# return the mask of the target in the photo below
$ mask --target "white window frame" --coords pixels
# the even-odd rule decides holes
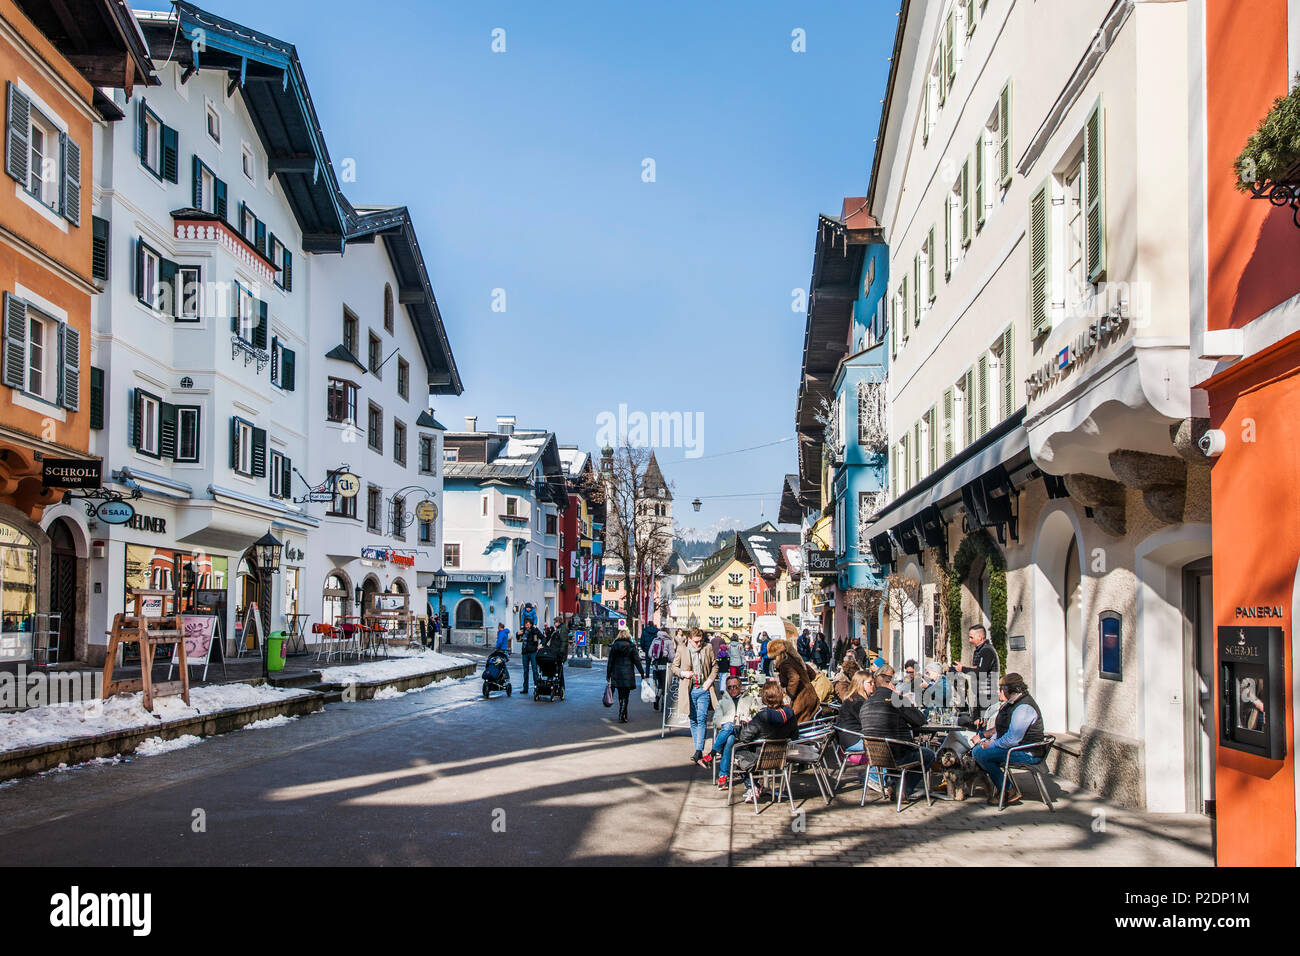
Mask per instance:
[[[253,426],[249,423],[241,419],[236,422],[237,460],[236,472],[245,476],[252,476]]]
[[[139,412],[141,419],[140,428],[141,442],[139,451],[157,458],[160,452],[161,401],[149,395],[141,394]]]
[[[239,336],[243,341],[251,343],[253,339],[253,332],[256,324],[259,320],[255,306],[255,300],[250,289],[246,289],[241,284],[238,288],[239,300]]]
[[[28,135],[29,180],[26,186],[29,195],[52,212],[58,212],[60,187],[63,176],[63,167],[60,137],[63,131],[33,103],[30,108]],[[42,152],[37,153],[35,145],[35,135],[38,130],[41,134]],[[52,175],[45,175],[48,168],[54,169]],[[38,185],[32,189],[33,178]],[[53,153],[49,152],[52,145]]]
[[[142,248],[143,274],[141,278],[144,302],[153,310],[160,311],[160,298],[163,293],[159,288],[161,255],[146,245]]]
[[[29,303],[27,309],[26,343],[23,370],[23,393],[44,402],[55,403],[58,396],[59,367],[61,334],[59,321],[37,309]],[[37,370],[40,377],[40,390],[32,390],[32,374]],[[41,342],[37,345],[33,331],[36,327],[40,329]]]
[[[146,168],[156,176],[161,178],[162,172],[162,145],[161,138],[163,123],[151,110],[146,107],[144,111],[145,133],[145,154],[142,161]]]
[[[256,157],[248,143],[245,141],[241,141],[241,170],[250,183],[256,183]]]
[[[203,300],[202,267],[197,265],[178,264],[176,279],[176,317],[182,320],[197,321],[203,317]]]
[[[215,146],[222,147],[222,119],[220,111],[214,102],[205,96],[205,133],[207,137]],[[216,131],[214,136],[213,131],[214,124]]]
[[[177,406],[176,443],[176,454],[174,460],[178,462],[191,463],[198,463],[201,458],[200,437],[201,412],[199,406]],[[192,456],[184,454],[182,450],[185,443],[185,437],[187,429],[186,422],[188,418],[192,423],[191,430],[193,437],[194,450]]]
[[[283,498],[288,497],[288,489],[281,488],[282,464],[288,457],[278,450],[270,450],[268,463],[270,482],[270,493],[272,497]]]
[[[213,172],[204,164],[200,166],[200,208],[204,211],[214,215],[216,210],[215,201],[215,188],[216,178]]]

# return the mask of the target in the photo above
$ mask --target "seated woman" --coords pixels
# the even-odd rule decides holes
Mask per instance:
[[[764,706],[741,730],[736,740],[736,751],[733,761],[734,772],[742,775],[752,770],[757,761],[759,748],[743,746],[764,740],[787,741],[796,738],[798,725],[793,708],[784,704],[785,694],[781,686],[774,680],[769,680],[761,689],[760,698]],[[756,786],[746,789],[745,802],[754,802],[760,797],[761,789]]]
[[[860,711],[870,695],[871,689],[867,672],[859,670],[855,672],[850,682],[848,691],[842,699],[840,711],[835,723],[841,745],[847,753],[861,753],[864,748],[863,739],[858,735],[861,731]]]

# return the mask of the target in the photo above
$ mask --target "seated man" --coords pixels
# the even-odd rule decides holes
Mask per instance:
[[[794,739],[798,731],[798,725],[792,707],[784,703],[786,694],[777,681],[771,679],[761,687],[760,699],[764,706],[740,731],[734,745],[742,746],[764,740],[787,741]],[[757,762],[759,747],[745,747],[734,758],[734,772],[744,774],[753,768]],[[745,797],[746,802],[757,802],[761,792],[759,787],[752,787],[747,790]]]
[[[717,784],[720,789],[726,789],[733,750],[737,735],[743,725],[752,718],[754,709],[752,699],[743,697],[741,681],[737,676],[729,676],[726,681],[725,693],[721,695],[714,711],[715,734],[712,744],[712,752],[720,755]]]
[[[893,668],[885,664],[874,677],[875,689],[862,706],[860,712],[861,731],[867,737],[891,739],[897,741],[913,741],[915,731],[926,723],[925,715],[920,709],[906,701],[895,689]],[[908,763],[917,760],[917,748],[894,742],[891,747],[895,760],[900,763]],[[908,797],[913,797],[923,782],[919,772],[909,771]],[[921,747],[920,752],[923,770],[927,773],[936,755],[931,749]],[[886,787],[886,797],[891,788]]]
[[[1044,723],[1040,708],[1027,692],[1027,686],[1020,674],[1010,673],[1000,679],[998,689],[1001,702],[993,721],[993,729],[984,731],[972,754],[977,763],[987,772],[994,785],[988,801],[995,805],[1004,782],[1003,768],[1010,748],[1043,740],[1044,736]],[[1011,764],[1037,764],[1046,754],[1045,747],[1014,752],[1011,756]],[[1021,796],[1012,782],[1006,804],[1019,803]]]

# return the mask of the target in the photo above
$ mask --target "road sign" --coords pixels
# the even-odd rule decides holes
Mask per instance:
[[[354,497],[359,493],[360,487],[360,480],[355,474],[348,472],[344,472],[335,476],[335,490],[342,498],[350,498]]]
[[[436,520],[437,514],[437,508],[433,501],[425,499],[418,504],[416,508],[416,516],[420,521],[429,522]]]

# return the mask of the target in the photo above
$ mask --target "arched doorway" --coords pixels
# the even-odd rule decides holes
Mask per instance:
[[[256,603],[263,636],[269,633],[271,615],[270,596],[264,591],[261,571],[257,563],[255,552],[251,548],[241,556],[237,565],[236,578],[236,629],[242,628],[249,608]]]
[[[50,612],[60,614],[58,660],[66,660],[75,656],[75,636],[77,632],[77,597],[78,563],[75,538],[71,527],[64,517],[53,520],[47,530],[51,540],[51,577]]]
[[[322,622],[329,625],[337,625],[342,618],[350,614],[352,597],[350,584],[346,575],[340,571],[329,573],[326,579],[323,590]]]
[[[1082,621],[1082,578],[1078,550],[1072,541],[1066,546],[1065,567],[1061,592],[1066,663],[1065,672],[1066,727],[1070,733],[1080,733],[1086,718],[1085,674],[1085,639]]]
[[[455,609],[455,621],[454,626],[457,630],[468,629],[481,629],[484,625],[484,619],[482,606],[478,601],[472,598],[465,598],[458,603]]]
[[[373,613],[376,604],[375,597],[381,592],[378,580],[374,575],[370,575],[362,582],[362,603],[360,611],[363,619]]]
[[[1032,565],[1032,645],[1031,690],[1042,711],[1048,730],[1077,730],[1084,722],[1082,683],[1086,673],[1083,663],[1085,632],[1082,614],[1082,537],[1076,514],[1068,503],[1059,502],[1041,516],[1035,536]]]

